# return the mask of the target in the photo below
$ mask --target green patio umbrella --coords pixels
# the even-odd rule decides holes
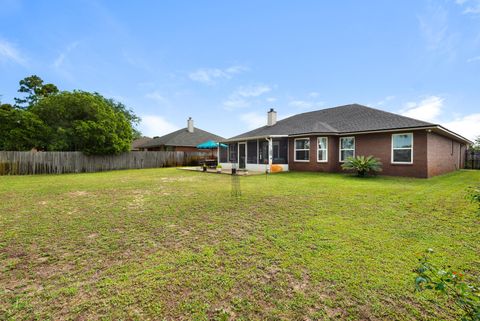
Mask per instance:
[[[225,144],[216,142],[212,140],[208,140],[196,146],[199,149],[214,149],[220,146],[221,148],[225,148],[228,146]]]
[[[218,147],[223,148],[227,148],[227,145],[222,143],[216,142],[212,140],[208,140],[196,146],[196,148],[201,149],[208,149],[212,150],[212,157],[213,155],[213,150],[217,148]]]

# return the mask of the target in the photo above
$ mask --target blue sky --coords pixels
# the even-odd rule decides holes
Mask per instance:
[[[34,73],[64,90],[80,89],[99,92],[123,102],[144,119],[139,128],[147,135],[160,135],[185,126],[187,117],[193,117],[197,127],[228,137],[238,134],[266,123],[266,111],[273,106],[282,118],[293,114],[355,102],[441,124],[470,138],[480,134],[480,0],[410,1],[110,1],[38,1],[0,0],[0,92],[2,102],[12,102],[18,88],[18,80]]]

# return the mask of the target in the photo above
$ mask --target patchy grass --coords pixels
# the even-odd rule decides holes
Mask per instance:
[[[48,320],[77,319],[81,320],[160,319],[261,319],[424,320],[457,319],[459,311],[443,306],[445,298],[413,293],[413,272],[417,259],[416,254],[427,248],[435,249],[440,260],[472,275],[480,275],[480,225],[473,206],[465,197],[468,187],[480,181],[480,172],[462,171],[428,180],[384,177],[361,179],[337,174],[291,173],[240,178],[242,197],[231,197],[231,177],[166,169],[155,169],[55,176],[0,177],[0,320]]]

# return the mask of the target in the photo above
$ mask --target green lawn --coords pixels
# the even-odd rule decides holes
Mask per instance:
[[[480,171],[462,171],[428,180],[384,177],[362,179],[338,174],[290,173],[240,178],[242,197],[231,197],[231,176],[190,172],[173,169],[152,169],[55,176],[0,177],[0,320],[52,320],[73,319],[86,320],[203,319],[400,320],[421,320],[458,319],[458,311],[444,305],[444,299],[431,293],[413,293],[413,278],[418,254],[428,248],[436,250],[435,261],[440,264],[448,263],[470,275],[480,276],[480,220],[474,212],[476,207],[465,198],[466,188],[480,182]]]

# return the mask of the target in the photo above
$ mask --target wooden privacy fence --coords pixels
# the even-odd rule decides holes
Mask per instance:
[[[465,168],[470,169],[480,169],[480,151],[474,151],[468,150],[466,151],[465,164]]]
[[[165,167],[184,166],[195,165],[209,155],[209,153],[197,152],[170,151],[136,151],[128,152],[116,155],[96,155],[88,156],[80,152],[32,152],[10,151],[0,151],[0,175],[54,174],[71,173],[94,172],[125,169],[135,169]]]

